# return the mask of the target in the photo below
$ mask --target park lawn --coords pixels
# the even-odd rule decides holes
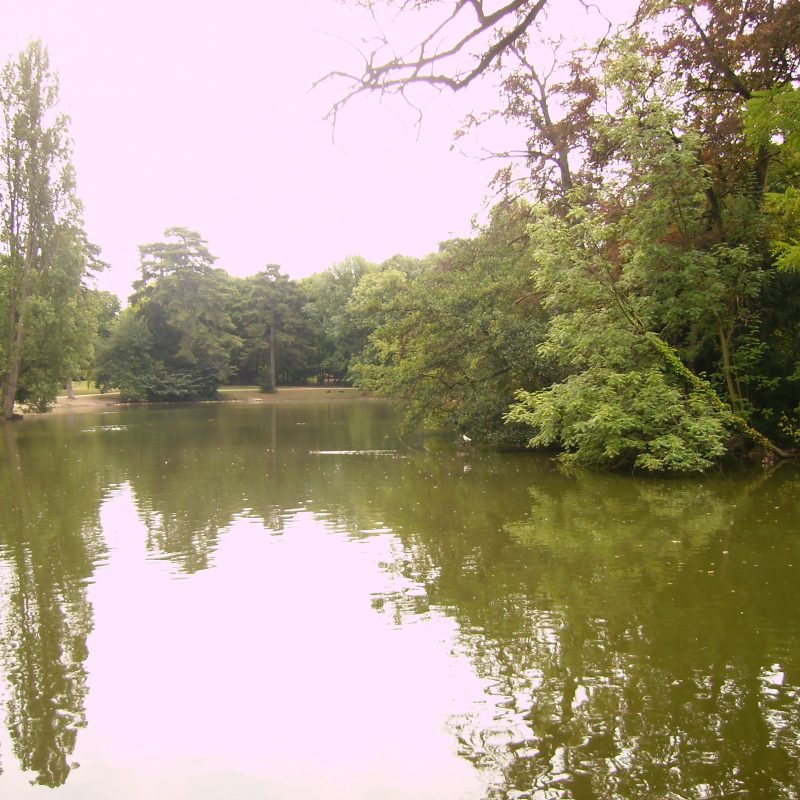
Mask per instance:
[[[99,393],[99,390],[93,382],[87,381],[73,381],[73,391],[76,396],[90,395]],[[59,396],[67,397],[67,393],[66,388],[62,388]]]

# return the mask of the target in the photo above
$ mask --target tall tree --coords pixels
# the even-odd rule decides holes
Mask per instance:
[[[157,367],[152,356],[153,340],[145,319],[141,316],[136,314],[132,308],[125,308],[118,317],[108,339],[99,346],[96,364],[96,382],[101,391],[119,390],[122,402],[140,402],[152,399],[149,394],[156,383]]]
[[[682,130],[690,130],[701,139],[697,158],[706,171],[706,237],[725,251],[747,256],[730,263],[723,302],[709,317],[716,331],[714,347],[700,368],[719,375],[733,408],[776,436],[776,423],[787,410],[788,397],[796,393],[796,383],[787,364],[800,358],[797,327],[775,303],[776,299],[796,296],[797,277],[780,272],[792,250],[781,247],[767,221],[777,198],[779,207],[791,199],[798,180],[797,165],[791,167],[797,113],[794,89],[800,79],[800,2],[796,0],[689,0],[680,3],[661,0],[643,0],[638,14],[644,28],[656,28],[649,48],[681,88]]]
[[[800,79],[800,0],[642,0],[635,18],[616,36],[607,35],[583,58],[568,55],[552,68],[541,68],[539,20],[534,2],[498,4],[491,13],[482,2],[373,2],[369,8],[388,5],[410,13],[445,13],[415,47],[378,45],[365,59],[363,72],[353,76],[342,102],[363,91],[404,95],[419,83],[460,90],[495,69],[503,91],[497,113],[529,127],[524,146],[500,154],[518,157],[530,171],[520,190],[546,201],[530,224],[532,282],[550,316],[547,338],[538,351],[560,377],[549,388],[523,394],[510,419],[534,427],[534,444],[559,443],[582,461],[610,464],[631,464],[650,469],[703,469],[731,444],[734,430],[779,455],[781,451],[750,424],[774,436],[800,431],[796,391],[800,346],[796,306],[798,279],[792,268],[797,252],[796,88]]]
[[[50,68],[47,51],[41,42],[35,41],[6,66],[0,78],[0,105],[2,112],[0,143],[0,307],[2,314],[0,341],[0,384],[2,388],[2,413],[5,420],[12,417],[29,349],[27,343],[32,327],[50,315],[64,319],[64,314],[73,314],[88,268],[99,265],[96,250],[89,246],[82,231],[81,208],[76,197],[66,117],[57,112],[58,80]],[[66,379],[64,353],[41,366],[49,385],[39,399],[46,401],[59,381]],[[50,342],[55,347],[60,340]]]
[[[281,382],[299,382],[308,376],[313,360],[311,334],[303,309],[306,298],[299,286],[286,275],[281,273],[278,265],[270,264],[261,272],[242,281],[240,317],[238,331],[243,343],[238,369],[238,379],[246,383],[257,383],[265,389],[272,390]]]
[[[607,143],[606,180],[589,201],[575,196],[566,220],[542,213],[533,228],[535,279],[554,315],[542,352],[566,368],[566,378],[540,392],[522,394],[510,418],[533,426],[536,446],[557,442],[580,461],[596,464],[630,465],[653,470],[693,470],[707,468],[723,451],[734,427],[764,444],[763,438],[747,427],[739,372],[734,371],[731,351],[724,349],[733,331],[747,323],[749,311],[765,280],[755,239],[727,240],[708,230],[708,192],[713,180],[700,160],[705,137],[693,127],[678,133],[684,119],[673,100],[678,87],[645,58],[635,40],[617,42],[614,59],[606,68],[608,86],[620,99],[614,114],[594,121]],[[719,390],[727,405],[675,356],[697,366],[719,344]]]
[[[232,279],[223,270],[214,268],[215,257],[210,253],[206,241],[194,230],[173,226],[165,231],[166,240],[141,246],[140,280],[135,283],[131,301],[134,312],[145,320],[152,340],[152,356],[157,367],[157,377],[153,386],[156,394],[163,390],[166,399],[187,399],[191,396],[213,396],[219,384],[230,372],[232,351],[242,342],[235,334],[230,312],[230,300],[233,290]]]

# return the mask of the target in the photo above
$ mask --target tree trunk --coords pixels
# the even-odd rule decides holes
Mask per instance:
[[[271,317],[270,324],[270,374],[273,390],[277,390],[276,347],[275,324],[275,315],[273,310]]]
[[[8,333],[9,345],[7,370],[2,380],[3,394],[3,419],[9,420],[14,418],[14,410],[22,359],[22,354],[25,332],[26,317],[25,313],[29,292],[29,278],[35,267],[35,255],[37,247],[35,243],[38,237],[30,234],[25,256],[21,268],[18,289],[12,290],[10,298],[8,320],[9,328]]]
[[[718,333],[721,351],[723,372],[732,407],[736,413],[741,413],[742,407],[741,400],[735,386],[733,378],[730,348],[730,333],[725,333],[721,320],[718,319]]]
[[[13,304],[9,314],[10,333],[9,337],[10,343],[7,369],[2,381],[3,397],[3,420],[10,420],[14,418],[14,408],[18,386],[21,363],[22,347],[24,339],[24,320],[23,315]]]
[[[654,332],[645,332],[645,337],[651,346],[663,359],[667,368],[675,375],[681,378],[696,391],[705,396],[713,407],[726,416],[734,428],[747,439],[759,445],[767,452],[783,458],[797,458],[797,453],[783,450],[774,444],[770,439],[747,423],[743,418],[724,403],[709,383],[685,366],[673,348]]]

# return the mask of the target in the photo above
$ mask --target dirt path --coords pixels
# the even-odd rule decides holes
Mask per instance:
[[[347,400],[364,397],[358,389],[333,387],[291,387],[279,388],[276,392],[269,394],[250,388],[226,387],[220,390],[220,400],[210,402],[224,402],[282,404],[317,403]],[[58,397],[55,406],[45,415],[57,415],[92,412],[125,407],[120,401],[119,393],[77,395],[73,400],[63,396]]]

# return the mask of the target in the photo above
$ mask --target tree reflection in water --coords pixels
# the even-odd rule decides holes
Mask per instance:
[[[447,609],[461,624],[461,646],[487,684],[487,704],[455,721],[461,752],[480,768],[496,775],[492,796],[550,798],[791,798],[800,782],[798,659],[800,587],[796,579],[800,539],[782,520],[800,519],[800,475],[787,469],[766,481],[761,473],[750,480],[654,481],[584,475],[572,481],[542,468],[529,492],[528,510],[521,514],[515,501],[476,465],[460,480],[461,492],[446,505],[428,502],[414,520],[388,518],[406,545],[402,572],[425,589],[412,608],[404,597],[382,599],[400,619],[430,607]],[[418,470],[427,474],[420,496],[445,479],[428,460]]]
[[[3,615],[0,645],[8,689],[6,720],[20,768],[33,773],[33,783],[51,787],[61,786],[67,778],[78,731],[84,724],[86,638],[92,627],[92,614],[86,598],[86,584],[102,551],[97,518],[102,483],[94,468],[96,461],[75,459],[62,440],[59,458],[53,458],[53,450],[27,446],[5,425],[0,483],[0,502],[4,509],[4,523],[0,528],[0,550],[6,567],[2,590]]]

